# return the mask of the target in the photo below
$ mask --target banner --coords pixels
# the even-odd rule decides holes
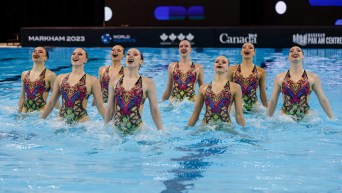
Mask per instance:
[[[256,28],[231,28],[217,29],[215,32],[215,38],[216,42],[215,47],[241,47],[243,43],[248,41],[252,43],[257,47],[270,48],[280,48],[291,47],[294,45],[298,45],[304,48],[342,48],[342,27],[312,27],[308,28],[292,27],[258,27]]]
[[[197,28],[133,28],[95,27],[88,28],[84,27],[73,28],[63,27],[21,28],[21,45],[24,47],[49,46],[62,47],[111,47],[117,44],[127,47],[178,47],[179,42],[183,40],[189,40],[193,47],[241,47],[244,42],[252,42],[256,47],[273,48],[280,48],[291,47],[294,45],[298,45],[304,48],[342,48],[342,27],[336,27],[243,27]]]

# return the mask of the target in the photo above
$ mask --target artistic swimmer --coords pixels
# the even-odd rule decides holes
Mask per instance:
[[[86,51],[82,48],[76,48],[73,52],[71,57],[72,71],[66,74],[62,74],[57,77],[53,92],[49,101],[41,116],[44,120],[51,112],[59,97],[62,96],[62,105],[58,115],[68,123],[82,122],[89,121],[90,119],[87,113],[87,103],[90,95],[93,95],[98,110],[103,118],[105,112],[102,98],[101,93],[99,81],[93,76],[89,75],[84,72],[84,67],[88,59],[88,55]]]
[[[269,103],[267,115],[272,116],[274,112],[277,105],[279,94],[282,93],[283,97],[283,104],[281,109],[281,113],[291,116],[294,120],[299,120],[304,119],[305,115],[309,114],[310,110],[309,102],[311,91],[314,91],[318,98],[320,104],[323,109],[329,118],[333,119],[334,117],[333,113],[328,100],[323,91],[319,77],[314,73],[305,70],[303,67],[304,54],[301,48],[297,46],[293,46],[289,52],[288,59],[290,62],[290,69],[277,75],[274,81],[274,85],[273,92]]]
[[[211,83],[202,85],[199,90],[198,98],[196,100],[194,110],[188,122],[188,126],[194,126],[198,119],[204,103],[206,108],[204,117],[202,121],[202,125],[207,124],[215,124],[222,123],[231,124],[230,111],[233,103],[235,107],[235,115],[237,123],[242,126],[245,126],[246,124],[242,109],[242,96],[241,87],[237,84],[229,81],[227,77],[228,70],[229,66],[229,60],[224,56],[219,56],[215,59],[214,66],[214,79]]]
[[[179,61],[170,63],[168,67],[168,79],[166,88],[163,94],[162,100],[166,100],[170,99],[172,101],[177,101],[179,102],[187,99],[191,101],[195,101],[196,95],[195,88],[196,90],[196,83],[198,83],[199,87],[204,83],[204,77],[203,66],[200,64],[195,64],[191,59],[190,55],[192,51],[191,43],[187,40],[182,40],[179,44],[179,52],[181,57]]]
[[[105,123],[109,123],[113,118],[115,127],[124,132],[125,133],[132,133],[142,126],[143,122],[141,117],[144,106],[145,99],[149,100],[151,116],[158,130],[163,128],[157,101],[156,92],[156,88],[153,79],[139,75],[139,70],[144,60],[141,52],[135,48],[130,48],[126,54],[126,67],[125,74],[122,76],[110,81],[109,88],[108,102],[105,114]]]
[[[43,47],[36,47],[32,53],[32,57],[33,65],[31,70],[22,72],[21,76],[22,84],[20,98],[18,104],[18,113],[24,112],[23,113],[43,110],[46,104],[47,99],[50,91],[54,84],[56,78],[56,74],[50,70],[45,67],[45,64],[49,57],[48,51]],[[60,103],[56,103],[56,108],[60,107]]]
[[[255,110],[258,103],[257,90],[259,86],[260,99],[263,106],[267,108],[266,81],[266,72],[264,69],[257,66],[253,63],[253,58],[256,53],[254,45],[248,42],[243,45],[241,51],[242,60],[241,64],[235,65],[229,68],[228,76],[229,80],[241,85],[243,104],[243,111],[248,112]]]

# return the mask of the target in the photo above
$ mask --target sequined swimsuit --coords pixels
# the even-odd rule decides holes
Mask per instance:
[[[122,85],[124,76],[122,76],[116,85],[114,92],[114,107],[115,111],[114,116],[114,125],[125,133],[132,133],[135,129],[141,125],[142,121],[140,113],[140,106],[144,104],[143,92],[142,83],[142,77],[140,77],[135,84],[134,87],[126,91]]]
[[[286,114],[288,115],[292,115],[294,119],[299,120],[303,118],[308,112],[310,108],[308,104],[308,98],[311,92],[310,85],[306,71],[304,69],[301,79],[296,82],[292,80],[290,75],[290,71],[288,70],[284,79],[281,90],[283,94],[284,98],[284,102],[282,107],[282,111]]]
[[[233,79],[233,81],[241,86],[242,93],[243,105],[245,111],[251,111],[256,103],[257,103],[257,94],[256,96],[258,85],[258,74],[256,66],[253,67],[252,74],[251,73],[248,77],[244,77],[241,73],[241,66],[240,64],[235,72],[235,75]]]
[[[87,93],[86,82],[86,74],[80,79],[78,83],[73,86],[70,86],[68,82],[69,76],[71,74],[69,74],[65,76],[65,77],[62,81],[61,87],[62,105],[61,110],[60,108],[59,116],[65,119],[67,123],[72,123],[76,121],[77,122],[78,121],[85,116],[87,116],[87,112],[85,108],[83,106],[83,102],[89,98],[89,94]]]
[[[197,74],[195,71],[195,65],[193,62],[189,70],[185,73],[182,72],[179,68],[179,63],[177,62],[174,68],[173,75],[173,90],[171,96],[171,98],[177,100],[177,101],[181,101],[187,98],[191,101],[193,101],[195,97],[195,90]]]
[[[45,106],[46,102],[43,96],[45,92],[49,92],[50,88],[46,85],[45,78],[46,69],[44,69],[41,73],[37,80],[34,81],[30,81],[30,70],[25,76],[23,82],[24,86],[25,96],[23,107],[23,112],[29,112],[42,110]]]
[[[228,123],[232,122],[231,121],[228,109],[232,102],[231,98],[230,85],[229,81],[227,81],[227,82],[224,87],[224,88],[219,94],[215,94],[212,90],[212,83],[209,84],[204,95],[205,104],[206,106],[206,110],[202,123],[223,122]]]
[[[108,99],[108,87],[110,79],[109,72],[109,70],[110,66],[106,68],[102,76],[101,81],[101,88],[103,100],[104,103],[107,103]],[[124,71],[124,69],[122,66],[120,70],[118,73],[119,75],[123,75]]]

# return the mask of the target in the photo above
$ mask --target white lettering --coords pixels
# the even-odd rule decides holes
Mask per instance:
[[[342,44],[342,37],[327,37],[326,40],[326,44]]]
[[[28,39],[30,41],[65,41],[65,37],[63,36],[29,36]]]
[[[257,43],[257,34],[248,34],[248,36],[230,36],[226,33],[222,33],[219,37],[220,42],[224,44],[242,44],[248,42],[255,44]]]
[[[84,42],[85,40],[85,36],[66,36],[66,41],[69,42]]]
[[[317,38],[315,37],[309,37],[308,40],[308,44],[317,44]]]
[[[318,44],[325,44],[325,38],[323,37],[319,37],[318,42]]]
[[[75,42],[84,42],[85,40],[85,36],[28,36],[28,41],[30,41],[35,42],[33,41],[42,42]]]
[[[116,39],[130,39],[130,35],[113,35],[113,38]]]

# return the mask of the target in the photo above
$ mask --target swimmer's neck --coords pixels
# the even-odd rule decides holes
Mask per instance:
[[[185,65],[191,63],[191,61],[190,57],[182,57],[179,62],[180,65],[184,65],[185,63]]]
[[[44,68],[45,70],[45,67],[44,62],[35,62],[32,68],[32,71],[36,71],[39,72],[43,70]]]
[[[119,68],[123,67],[122,66],[121,60],[118,61],[114,60],[116,61],[112,61],[111,67],[115,68],[113,69]]]
[[[216,72],[214,76],[214,80],[213,82],[223,83],[224,81],[224,83],[227,82],[227,73],[221,72],[223,73],[217,72]]]
[[[254,64],[252,58],[243,58],[242,63],[241,61],[241,66],[250,67],[250,66],[254,66]]]
[[[84,67],[82,66],[73,66],[72,68],[72,72],[70,73],[75,74],[79,74],[77,75],[82,74],[83,76],[84,72]]]
[[[301,62],[296,62],[298,63],[291,63],[290,68],[290,73],[293,74],[302,73],[304,70]]]
[[[128,72],[125,72],[124,76],[130,79],[139,77],[140,76],[138,72],[138,68],[131,69],[127,68],[130,69],[126,71]]]

